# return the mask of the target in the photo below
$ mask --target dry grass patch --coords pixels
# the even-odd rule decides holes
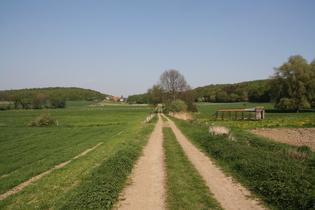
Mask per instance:
[[[227,136],[229,139],[234,141],[235,139],[235,137],[233,136],[231,131],[230,128],[223,126],[218,125],[214,125],[209,127],[209,133],[213,134],[211,135]]]

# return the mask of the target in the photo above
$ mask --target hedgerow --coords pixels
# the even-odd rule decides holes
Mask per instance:
[[[258,137],[241,130],[233,130],[237,141],[228,140],[226,136],[218,136],[212,135],[207,132],[207,128],[192,126],[185,122],[174,119],[176,123],[186,135],[198,145],[226,171],[231,174],[251,190],[255,194],[259,196],[263,201],[274,208],[285,209],[310,209],[315,208],[315,153],[307,149],[299,147],[281,144]]]

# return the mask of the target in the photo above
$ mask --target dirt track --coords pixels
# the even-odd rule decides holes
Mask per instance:
[[[138,210],[145,209],[152,209],[156,210],[161,209],[165,209],[165,192],[166,192],[164,183],[165,179],[164,157],[163,144],[162,121],[160,115],[154,130],[150,137],[149,141],[147,145],[143,150],[143,154],[138,161],[133,170],[130,178],[132,182],[123,192],[121,196],[121,202],[117,206],[118,209]]]
[[[144,154],[139,160],[134,169],[131,176],[131,185],[125,189],[122,196],[124,200],[117,204],[118,209],[165,209],[165,197],[166,193],[165,186],[165,170],[164,163],[163,138],[162,129],[163,123],[160,116],[155,128],[155,129],[150,138],[147,146],[144,150]],[[231,178],[226,176],[219,168],[214,165],[210,159],[201,152],[188,140],[183,135],[173,122],[169,120],[163,125],[171,127],[176,136],[176,137],[189,159],[191,161],[205,181],[211,192],[224,209],[264,209],[260,206],[259,206],[257,201],[250,199],[250,192],[239,184],[235,183]]]

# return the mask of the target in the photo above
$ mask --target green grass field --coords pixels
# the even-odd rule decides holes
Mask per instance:
[[[0,112],[0,126],[0,194],[4,193],[23,182],[56,166],[71,159],[84,151],[93,147],[102,142],[96,149],[79,158],[74,160],[63,168],[53,171],[39,180],[25,188],[20,192],[0,201],[0,209],[14,209],[18,208],[31,209],[35,207],[44,208],[58,208],[64,205],[67,199],[73,197],[79,186],[93,174],[98,173],[93,170],[99,166],[104,165],[107,159],[113,159],[117,162],[117,155],[114,159],[116,153],[127,149],[131,154],[133,161],[139,156],[141,149],[145,143],[149,134],[153,128],[153,125],[143,125],[142,123],[151,112],[150,107],[122,106],[89,106],[84,102],[77,102],[72,104],[69,108],[49,110],[12,110]],[[27,127],[29,123],[35,120],[35,118],[43,113],[47,113],[51,115],[53,119],[58,120],[58,126],[48,127]],[[128,167],[132,167],[133,163],[132,160]],[[112,203],[116,198],[111,198]],[[122,180],[127,178],[123,175]]]
[[[222,125],[234,128],[241,128],[248,129],[260,127],[315,127],[315,112],[311,110],[303,110],[299,113],[291,113],[277,112],[273,107],[271,103],[198,103],[198,110],[200,114],[195,115],[199,122],[216,123],[214,124]],[[214,117],[215,110],[222,109],[232,109],[253,108],[257,106],[263,106],[266,111],[264,120],[251,121],[245,120],[215,120],[215,115]],[[251,117],[254,117],[254,113],[252,113]],[[242,116],[239,112],[238,117]],[[233,112],[231,118],[234,118]],[[247,113],[244,115],[248,115]],[[227,113],[225,116],[227,117]]]
[[[156,117],[148,124],[142,123],[152,111],[149,107],[143,106],[122,105],[118,104],[101,106],[93,102],[71,102],[66,109],[20,110],[0,111],[0,195],[39,174],[52,169],[57,165],[72,160],[69,164],[44,176],[19,192],[0,201],[0,209],[66,209],[111,208],[116,201],[119,193],[125,185],[127,177],[154,127]],[[222,169],[244,185],[273,209],[302,209],[315,208],[314,198],[315,188],[315,154],[306,147],[293,146],[279,143],[247,133],[246,129],[258,127],[315,127],[315,113],[308,110],[298,113],[277,113],[270,104],[235,103],[225,104],[198,103],[198,107],[200,114],[195,115],[197,120],[189,122],[174,119],[177,125],[188,138],[214,160]],[[191,208],[195,205],[205,209],[219,207],[209,197],[209,193],[174,139],[173,133],[168,129],[164,128],[167,171],[168,175],[169,209],[185,208],[190,202]],[[263,105],[266,109],[266,119],[261,121],[240,121],[214,120],[214,110],[228,108],[248,108]],[[211,123],[220,124],[231,127],[237,141],[231,141],[226,137],[214,136],[208,133],[206,125]],[[52,118],[58,121],[58,126],[48,127],[31,127],[27,126],[38,116],[45,113],[50,114]],[[82,157],[72,159],[76,156],[100,143],[103,143]],[[179,173],[186,175],[178,178]],[[183,191],[183,195],[177,194]]]
[[[200,148],[219,165],[222,169],[244,185],[273,209],[310,209],[315,208],[315,153],[305,146],[296,146],[275,142],[268,139],[257,136],[246,131],[247,128],[264,127],[315,127],[315,112],[306,111],[299,113],[277,113],[271,106],[271,104],[246,104],[246,106],[240,103],[232,104],[205,104],[199,104],[198,109],[200,113],[195,116],[199,120],[194,120],[187,122],[172,118],[185,135],[196,145]],[[213,115],[214,111],[218,109],[250,107],[254,107],[258,105],[267,107],[266,119],[261,121],[237,121],[219,120],[215,121]],[[236,140],[232,141],[226,136],[216,136],[208,133],[208,125],[212,123],[224,125],[232,128],[232,133]],[[279,121],[283,123],[278,125]]]

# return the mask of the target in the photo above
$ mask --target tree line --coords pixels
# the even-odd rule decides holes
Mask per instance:
[[[134,95],[128,96],[127,102],[131,104],[135,103],[138,104],[150,104],[154,109],[159,103],[163,103],[165,110],[170,111],[190,111],[194,112],[198,110],[197,109],[194,103],[195,93],[188,84],[185,79],[183,75],[181,75],[177,70],[171,69],[161,74],[160,78],[157,84],[153,85],[151,89],[150,87],[147,92],[143,94]]]
[[[161,75],[159,83],[151,88],[144,94],[133,95],[129,96],[127,102],[132,103],[144,104],[144,103],[156,105],[158,103],[165,103],[167,106],[177,99],[185,102],[189,110],[196,110],[192,102],[272,102],[277,110],[288,110],[298,112],[302,109],[315,109],[315,58],[310,64],[300,55],[295,55],[289,57],[287,62],[279,67],[274,67],[275,73],[269,79],[252,81],[233,84],[220,84],[204,86],[191,89],[181,74],[176,70],[170,70],[166,71]],[[182,85],[174,85],[174,81],[178,83],[182,82]]]
[[[190,95],[193,95],[193,101],[196,102],[270,102],[271,98],[270,97],[270,93],[271,89],[269,84],[271,80],[267,79],[265,80],[259,80],[239,83],[233,84],[222,84],[210,85],[202,87],[198,87],[194,89],[190,90]],[[150,103],[150,92],[142,94],[132,95],[128,97],[128,103],[136,103],[141,104],[146,103]]]
[[[222,84],[210,85],[202,87],[195,88],[196,96],[195,101],[198,102],[270,102],[270,92],[271,90],[269,84],[270,80],[266,79],[267,80],[258,80],[252,81],[233,84]]]
[[[28,89],[10,90],[0,91],[0,101],[4,101],[13,103],[14,108],[22,108],[27,109],[31,108],[35,109],[48,108],[64,108],[66,105],[66,101],[74,101],[85,100],[89,101],[96,100],[101,100],[105,99],[108,95],[103,94],[99,92],[93,90],[73,87],[68,88],[62,87],[52,87],[48,88],[36,88]],[[11,108],[11,104],[3,105],[2,104],[1,109],[7,109]]]
[[[300,55],[295,55],[289,57],[287,62],[283,63],[280,67],[274,67],[275,72],[273,76],[270,84],[271,88],[271,100],[276,108],[282,110],[292,110],[298,112],[302,109],[308,109],[310,108],[315,109],[315,60],[314,58],[310,64]]]

